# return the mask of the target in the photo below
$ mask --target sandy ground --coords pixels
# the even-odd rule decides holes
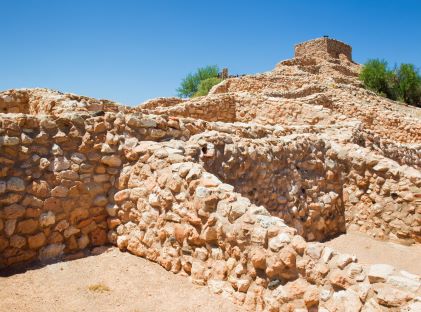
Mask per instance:
[[[115,248],[111,248],[102,254],[75,260],[50,264],[40,268],[30,269],[23,273],[0,278],[0,311],[26,311],[48,312],[61,311],[119,311],[141,312],[160,311],[184,312],[203,311],[207,312],[228,311],[242,311],[227,299],[210,293],[207,287],[202,287],[192,284],[188,278],[168,272],[159,265],[127,253],[123,253]]]
[[[350,232],[325,243],[329,246],[340,252],[356,255],[360,264],[370,264],[383,263],[392,265],[399,269],[421,275],[421,245],[406,246],[391,242],[379,241],[361,233]]]
[[[25,271],[20,272],[12,271],[0,271],[0,312],[7,311],[49,312],[60,311],[106,311],[153,312],[157,311],[174,312],[198,312],[241,311],[242,309],[221,296],[211,294],[207,288],[198,286],[191,283],[188,278],[168,272],[158,265],[127,253],[122,253],[118,249],[111,247],[101,254],[80,259],[46,265],[42,267],[31,267]],[[398,268],[414,273],[421,274],[421,246],[405,246],[389,242],[377,241],[365,235],[357,233],[348,233],[325,243],[343,253],[356,254],[361,264],[385,263],[393,265]]]

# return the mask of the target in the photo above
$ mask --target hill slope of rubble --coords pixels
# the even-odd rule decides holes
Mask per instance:
[[[192,99],[158,98],[135,107],[127,107],[117,103],[43,89],[23,89],[0,92],[0,236],[0,267],[38,260],[42,261],[109,243],[159,264],[170,271],[188,276],[194,283],[205,285],[252,310],[287,311],[297,308],[324,311],[370,311],[395,310],[416,311],[420,309],[420,276],[382,264],[363,267],[355,256],[339,253],[322,242],[350,230],[363,232],[376,238],[410,245],[421,243],[421,109],[388,100],[364,89],[358,79],[360,66],[352,61],[349,46],[332,39],[321,38],[296,46],[296,57],[280,63],[270,72],[225,80],[211,90],[209,95]]]

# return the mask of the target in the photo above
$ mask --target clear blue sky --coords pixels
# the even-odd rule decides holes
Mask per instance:
[[[352,45],[354,59],[358,62],[364,62],[369,58],[384,58],[392,64],[406,62],[421,66],[421,0],[310,1],[188,0],[171,1],[157,0],[113,0],[0,0],[0,90],[27,87],[46,87],[94,97],[111,99],[129,105],[135,105],[147,99],[160,96],[173,96],[181,79],[188,73],[203,65],[214,64],[229,68],[231,73],[237,74],[262,72],[272,69],[278,61],[293,57],[293,44],[327,34]]]

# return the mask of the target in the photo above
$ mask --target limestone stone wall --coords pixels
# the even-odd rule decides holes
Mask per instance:
[[[266,125],[280,125],[284,126],[291,125],[327,125],[335,123],[334,118],[332,118],[331,111],[319,105],[311,105],[292,99],[277,98],[271,94],[268,96],[260,96],[252,97],[248,94],[244,93],[235,95],[236,103],[236,115],[237,121],[246,123],[251,122]]]
[[[142,112],[157,114],[168,114],[169,116],[188,117],[209,121],[236,122],[235,101],[234,96],[226,95],[218,97],[215,97],[211,99],[202,97],[194,98],[188,101],[175,104],[176,105],[166,105],[158,107],[154,107],[154,104],[145,104],[148,109],[144,109],[142,104],[138,109]],[[174,100],[169,103],[174,103]]]
[[[352,47],[340,41],[334,39],[326,38],[319,38],[312,40],[295,45],[295,58],[314,55],[321,57],[329,56],[334,58],[338,58],[341,54],[345,56],[348,60],[352,61]]]
[[[13,118],[2,118],[0,122],[0,159],[2,163],[0,177],[0,266],[7,266],[15,263],[39,259],[42,260],[83,249],[89,246],[104,245],[107,241],[106,206],[115,181],[119,174],[122,160],[114,154],[114,145],[108,145],[107,150],[85,145],[81,136],[94,136],[98,143],[104,142],[107,131],[105,123],[85,126],[74,121],[62,119],[58,120],[33,118],[29,116],[17,116]]]
[[[190,117],[210,121],[233,122],[243,122],[241,123],[254,122],[263,125],[306,125],[321,124],[323,125],[335,123],[335,117],[332,116],[331,110],[320,105],[312,105],[300,102],[293,99],[278,98],[274,93],[267,96],[252,96],[246,92],[235,94],[219,94],[210,96],[206,98],[197,98],[172,106],[164,106],[152,109],[145,109],[140,106],[138,111],[149,113],[181,117]],[[312,88],[301,90],[300,95],[304,92],[313,92]],[[343,115],[343,120],[348,119]],[[290,98],[294,98],[293,94]]]
[[[156,98],[152,99],[140,104],[138,109],[153,109],[165,107],[170,107],[175,106],[186,101],[187,100],[175,97],[170,97],[168,98]]]
[[[345,232],[345,220],[344,207],[342,199],[342,185],[340,184],[342,169],[338,162],[328,156],[329,147],[321,139],[303,137],[275,140],[262,139],[245,141],[226,136],[211,136],[198,140],[202,145],[201,158],[207,171],[213,173],[223,181],[233,186],[236,192],[240,193],[254,204],[263,206],[274,216],[280,217],[290,226],[298,230],[298,234],[311,241],[321,241]]]
[[[421,144],[400,144],[395,141],[386,138],[382,138],[371,132],[367,131],[364,133],[360,133],[355,139],[354,143],[370,149],[370,150],[374,150],[378,153],[383,156],[391,159],[395,161],[401,165],[406,165],[414,168],[420,170],[421,168]]]
[[[212,291],[223,294],[253,310],[277,311],[281,308],[333,309],[351,304],[357,309],[412,305],[420,290],[419,278],[406,272],[400,272],[389,266],[375,266],[365,269],[354,256],[340,254],[320,243],[307,243],[299,232],[311,239],[323,239],[329,231],[341,230],[343,226],[342,207],[348,203],[341,189],[343,181],[349,181],[345,188],[360,182],[346,179],[349,170],[342,162],[352,162],[351,170],[358,168],[358,155],[366,160],[376,170],[387,174],[384,168],[354,147],[349,150],[340,150],[341,144],[329,146],[319,137],[306,134],[276,137],[288,130],[268,126],[214,123],[191,119],[138,114],[108,113],[95,117],[75,113],[62,117],[9,114],[0,116],[0,160],[2,164],[0,183],[0,258],[2,267],[38,259],[44,260],[109,242],[124,250],[158,263],[168,270],[188,276],[195,283],[209,286]],[[399,167],[399,178],[395,181],[404,185],[407,178],[416,184],[417,178]],[[397,196],[413,196],[412,201],[418,202],[417,190],[411,188],[409,193]],[[404,205],[397,208],[417,218],[416,212]],[[393,167],[387,165],[388,173]]]
[[[138,158],[138,151],[132,147],[138,143],[137,137],[144,140],[161,140],[167,137],[180,138],[184,135],[189,135],[189,130],[175,122],[169,122],[159,118],[151,119],[134,116],[127,118],[122,114],[107,113],[103,116],[94,117],[72,114],[69,118],[39,117],[28,115],[10,114],[0,115],[0,267],[39,259],[42,260],[83,249],[89,246],[104,245],[107,241],[107,217],[112,209],[113,197],[123,168]]]
[[[29,99],[29,98],[28,94],[19,92],[9,92],[0,96],[0,113],[23,113],[27,114],[30,112],[30,108],[28,103]]]
[[[104,116],[93,117],[82,114],[73,114],[66,117],[37,117],[29,115],[9,114],[0,116],[0,159],[2,166],[0,173],[0,236],[1,262],[5,265],[74,252],[88,246],[104,244],[107,240],[104,234],[111,225],[119,224],[121,217],[114,218],[114,195],[133,169],[133,165],[148,149],[152,142],[164,142],[173,139],[180,140],[169,145],[178,147],[189,161],[203,164],[205,170],[215,174],[251,202],[266,207],[271,214],[283,218],[286,223],[309,240],[322,240],[344,231],[345,225],[356,227],[378,238],[402,239],[408,242],[420,241],[420,178],[418,172],[394,163],[358,147],[347,149],[337,143],[333,149],[322,139],[304,134],[312,128],[302,128],[303,134],[279,139],[278,135],[287,135],[293,129],[237,124],[211,123],[198,120],[167,117],[105,113]],[[185,157],[168,148],[161,153],[163,158],[170,150],[172,162],[178,162]],[[132,213],[128,205],[127,212]]]
[[[348,228],[368,233],[374,237],[381,239],[401,240],[407,243],[421,242],[421,175],[419,171],[406,165],[401,166],[396,162],[387,158],[381,157],[360,147],[354,146],[343,146],[335,145],[333,150],[339,160],[343,165],[344,171],[348,174],[344,177],[343,184],[346,221]]]
[[[117,112],[122,111],[127,113],[133,111],[133,109],[127,107],[121,106],[114,102],[107,100],[99,100],[87,97],[40,88],[38,89],[15,89],[2,92],[0,96],[0,113],[14,113],[35,114],[56,115],[68,112],[86,112]]]
[[[273,216],[262,206],[256,206],[248,199],[235,192],[233,186],[224,183],[198,163],[192,161],[201,145],[183,146],[165,142],[161,144],[148,144],[137,162],[125,176],[119,190],[114,197],[116,204],[116,216],[109,237],[119,248],[158,263],[169,271],[189,277],[193,283],[209,286],[212,291],[230,298],[251,311],[289,311],[295,309],[303,309],[323,311],[338,311],[345,306],[354,311],[380,311],[385,308],[401,307],[414,304],[415,297],[419,292],[420,284],[418,277],[403,271],[399,272],[389,265],[374,265],[366,269],[351,255],[337,253],[320,243],[308,243],[281,219]]]

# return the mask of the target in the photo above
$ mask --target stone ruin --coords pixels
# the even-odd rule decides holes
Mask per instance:
[[[360,66],[351,61],[351,47],[331,39],[321,38],[297,46],[295,57],[280,63],[270,72],[225,80],[213,88],[208,96],[190,99],[158,98],[135,107],[128,107],[112,102],[44,89],[23,89],[0,92],[0,267],[5,267],[55,258],[64,259],[82,255],[88,248],[110,244],[158,263],[169,271],[187,276],[196,284],[207,285],[214,291],[253,311],[420,311],[420,277],[384,264],[363,267],[355,256],[338,253],[322,242],[349,230],[364,232],[378,239],[419,245],[421,237],[421,110],[380,97],[362,87],[358,79]]]
[[[316,55],[323,58],[340,58],[341,55],[346,58],[350,61],[352,61],[352,47],[340,41],[334,39],[328,38],[326,35],[325,37],[312,40],[299,44],[295,46],[295,58],[305,57],[311,55]]]

